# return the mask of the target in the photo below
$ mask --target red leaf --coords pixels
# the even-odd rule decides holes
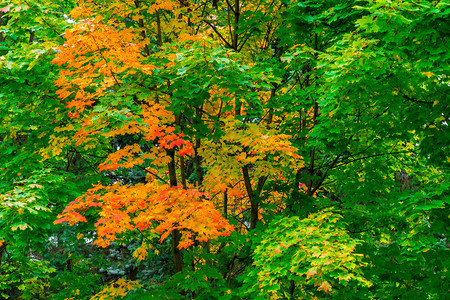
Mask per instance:
[[[65,222],[66,222],[67,217],[65,217],[67,216],[63,217],[54,221],[54,224],[59,224]]]
[[[184,144],[186,142],[182,139],[177,139],[179,140],[176,140],[170,143],[170,147],[172,148],[176,146],[180,146]]]

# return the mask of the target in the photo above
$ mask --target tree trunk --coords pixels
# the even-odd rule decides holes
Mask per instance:
[[[183,268],[183,261],[182,257],[181,252],[178,248],[179,243],[181,236],[179,230],[172,230],[172,251],[174,263],[174,268],[176,273],[181,272]],[[169,163],[168,162],[169,176],[170,186],[173,187],[177,186],[176,169],[175,157],[175,153],[173,149],[167,150],[167,154],[169,155],[171,159]]]

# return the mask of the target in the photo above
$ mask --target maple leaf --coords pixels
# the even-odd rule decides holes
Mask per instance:
[[[12,6],[12,4],[10,4],[5,7],[0,9],[1,12],[5,12],[5,13],[10,11],[10,10]]]
[[[176,146],[180,146],[186,142],[182,139],[177,139],[179,140],[172,141],[170,144],[170,148],[172,148]]]
[[[76,24],[73,28],[66,30],[65,35],[66,42],[58,48],[58,52],[52,62],[59,65],[66,65],[65,69],[60,72],[60,76],[55,83],[60,87],[57,93],[60,98],[68,100],[68,107],[76,110],[72,113],[72,117],[78,117],[88,106],[92,106],[97,98],[105,94],[107,90],[114,86],[120,86],[126,77],[134,74],[136,70],[141,70],[149,75],[156,67],[143,64],[143,57],[140,50],[145,46],[140,42],[139,33],[130,28],[118,28],[102,23],[102,18],[87,18]]]
[[[140,247],[134,251],[132,256],[136,258],[140,261],[145,260],[145,259],[148,255],[148,251],[144,247]]]
[[[316,273],[317,275],[317,269],[313,267],[314,268],[311,268],[307,271],[306,276],[307,274],[307,278],[313,277]]]
[[[325,291],[323,292],[328,293],[332,290],[332,286],[326,281],[323,281],[321,285],[316,289],[319,291]]]
[[[117,239],[117,235],[129,230],[137,229],[142,230],[151,226],[153,220],[160,223],[152,229],[161,234],[160,240],[164,241],[174,229],[182,229],[182,243],[178,245],[179,248],[187,247],[194,242],[193,238],[190,233],[192,231],[197,233],[195,239],[204,241],[229,234],[234,229],[213,206],[207,199],[207,194],[193,189],[186,190],[180,187],[169,187],[165,185],[160,185],[155,182],[144,184],[138,184],[134,186],[122,186],[118,184],[108,187],[97,186],[87,192],[85,196],[77,198],[63,213],[55,223],[68,222],[72,225],[80,221],[85,221],[85,218],[75,211],[85,211],[94,206],[102,209],[98,213],[101,217],[96,223],[98,237],[95,242],[99,246],[105,247],[112,241]],[[132,218],[130,214],[138,214]],[[142,205],[144,201],[147,205]]]

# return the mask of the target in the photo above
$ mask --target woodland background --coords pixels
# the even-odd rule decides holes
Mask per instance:
[[[450,22],[450,1],[232,0],[80,0],[0,0],[0,299],[445,299],[449,292],[449,168]]]

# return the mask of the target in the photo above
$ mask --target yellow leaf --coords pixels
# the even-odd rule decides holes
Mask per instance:
[[[74,126],[71,124],[66,125],[68,126],[57,127],[53,130],[56,132],[69,131],[74,129]]]
[[[11,230],[14,231],[18,229],[23,230],[27,229],[28,227],[28,225],[24,223],[22,223],[22,224],[14,226],[11,227]]]

